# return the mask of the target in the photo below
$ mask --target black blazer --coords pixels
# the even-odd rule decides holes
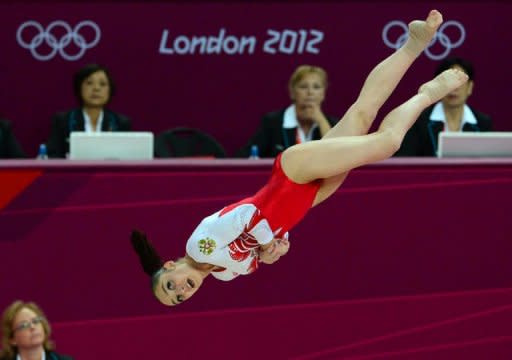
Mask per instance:
[[[285,109],[268,113],[263,116],[260,126],[254,135],[250,139],[247,144],[236,152],[235,157],[248,157],[250,154],[251,145],[258,145],[259,157],[266,158],[275,157],[281,152],[292,145],[296,144],[296,128],[286,129],[283,128],[284,115]],[[338,122],[339,118],[332,116],[326,116],[332,127]],[[313,139],[317,140],[321,138],[320,129],[316,128],[313,133]]]
[[[73,358],[69,356],[60,354],[53,351],[47,351],[45,352],[46,360],[73,360]],[[17,355],[16,353],[14,356],[15,357],[10,358],[4,357],[0,357],[0,360],[15,360]]]
[[[69,151],[69,136],[72,131],[85,131],[85,121],[83,115],[82,109],[78,108],[67,112],[61,112],[54,115],[52,119],[51,132],[48,140],[46,144],[47,146],[48,156],[52,158],[64,158]],[[125,116],[106,109],[103,109],[104,116],[101,131],[131,131],[131,120]]]
[[[443,122],[430,120],[430,116],[433,110],[434,104],[421,113],[418,119],[408,132],[405,137],[400,149],[396,152],[394,156],[436,156],[438,141],[438,136],[445,126]],[[470,107],[476,118],[478,124],[464,124],[462,131],[467,132],[492,131],[492,119],[487,115],[477,111]]]
[[[25,158],[26,156],[17,140],[16,139],[11,129],[10,124],[8,121],[0,119],[0,158]]]

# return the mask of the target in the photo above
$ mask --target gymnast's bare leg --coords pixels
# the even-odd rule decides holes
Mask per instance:
[[[370,72],[356,101],[348,110],[337,125],[333,128],[320,140],[292,146],[283,153],[281,160],[284,172],[295,182],[304,183],[317,179],[323,179],[323,183],[314,202],[314,206],[329,197],[342,183],[350,170],[359,166],[388,158],[398,149],[407,131],[423,110],[449,92],[464,83],[467,79],[463,73],[455,71],[447,71],[421,87],[419,93],[386,116],[377,132],[366,135],[378,111],[391,94],[409,67],[429,43],[442,22],[442,16],[437,10],[432,10],[425,21],[416,20],[409,24],[409,38],[404,46],[380,63]]]
[[[344,136],[362,135],[367,134],[379,110],[394,90],[406,72],[416,59],[429,44],[443,20],[441,13],[436,10],[431,10],[425,21],[415,20],[409,24],[409,38],[403,46],[376,66],[369,74],[357,99],[338,123],[324,138],[330,138]],[[348,171],[325,179],[315,201],[315,205],[323,201],[338,189],[348,175]]]

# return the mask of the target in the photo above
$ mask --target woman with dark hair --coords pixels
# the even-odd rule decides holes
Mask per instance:
[[[72,360],[71,357],[59,354],[54,351],[54,345],[51,339],[51,327],[45,315],[38,305],[32,302],[24,302],[19,300],[14,302],[5,309],[2,319],[2,349],[0,352],[0,360],[24,360],[35,359],[58,360]]]
[[[430,42],[442,21],[442,16],[437,10],[432,10],[425,21],[414,21],[409,24],[409,37],[404,46],[380,63],[370,72],[356,101],[347,111],[343,117],[322,139],[294,145],[287,149],[276,157],[269,182],[253,196],[230,205],[203,219],[187,241],[185,256],[177,260],[164,262],[143,233],[135,230],[132,234],[132,244],[146,273],[151,276],[153,293],[161,303],[172,306],[181,303],[195,294],[207,276],[211,275],[220,280],[231,280],[240,275],[249,274],[256,270],[260,263],[272,264],[289,251],[288,231],[301,220],[310,209],[324,201],[338,189],[353,168],[388,158],[398,149],[405,134],[421,111],[467,81],[467,75],[459,70],[450,69],[421,86],[418,93],[388,114],[374,133],[368,132],[379,109],[391,94],[407,70]]]
[[[492,131],[492,120],[490,116],[474,109],[467,104],[468,98],[472,95],[474,88],[474,67],[469,61],[460,57],[451,57],[445,59],[439,63],[434,74],[437,75],[449,69],[457,69],[464,72],[468,76],[469,80],[464,84],[458,88],[452,91],[437,102],[426,109],[421,113],[418,119],[406,135],[400,149],[395,155],[398,156],[436,156],[438,151],[438,137],[441,132],[481,132]]]
[[[74,76],[73,83],[74,92],[80,107],[66,112],[59,112],[53,116],[51,132],[47,144],[47,148],[49,157],[57,157],[64,158],[69,151],[69,137],[71,132],[76,131],[94,132],[107,131],[129,131],[131,128],[131,121],[125,116],[105,108],[111,100],[115,93],[115,84],[107,68],[96,64],[89,64],[80,69]]]

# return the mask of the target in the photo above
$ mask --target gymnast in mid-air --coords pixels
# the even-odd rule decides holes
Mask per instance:
[[[391,94],[409,67],[429,44],[443,20],[440,12],[432,9],[425,21],[416,20],[409,23],[409,36],[403,46],[372,69],[365,81],[358,97],[341,119],[322,139],[294,145],[276,156],[268,183],[253,196],[227,206],[202,220],[187,241],[185,256],[164,262],[142,232],[134,230],[131,236],[132,245],[138,255],[143,269],[152,279],[152,291],[161,303],[171,306],[184,302],[195,294],[209,275],[225,281],[254,272],[260,263],[272,264],[289,251],[288,231],[300,221],[310,209],[324,201],[338,189],[345,179],[349,171],[357,167],[389,158],[398,150],[406,133],[423,110],[466,82],[468,78],[465,73],[456,69],[449,69],[421,86],[416,94],[385,116],[376,132],[367,134],[378,111]]]

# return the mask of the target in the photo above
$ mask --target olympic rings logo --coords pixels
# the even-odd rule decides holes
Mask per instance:
[[[459,21],[451,20],[442,24],[436,33],[433,39],[424,52],[431,60],[440,60],[448,56],[451,50],[462,45],[466,37],[466,32],[464,27]],[[396,50],[403,46],[408,37],[408,26],[403,22],[398,20],[394,20],[385,25],[382,32],[382,39],[387,46]],[[398,27],[402,30],[402,34],[393,42],[389,39],[389,35],[388,33],[392,27]],[[445,33],[445,30],[449,27],[453,27],[458,31],[459,37],[456,41],[452,41]],[[432,53],[431,49],[438,41],[444,49],[440,54],[436,54]]]
[[[25,49],[29,49],[34,58],[40,61],[46,61],[52,59],[58,52],[64,60],[74,61],[82,57],[87,49],[91,48],[97,45],[101,36],[101,31],[97,24],[90,20],[80,21],[73,29],[67,22],[60,20],[54,21],[48,25],[46,29],[37,21],[29,20],[20,25],[17,31],[16,36],[19,45]],[[89,43],[80,32],[83,29],[89,27],[94,33],[94,37]],[[29,41],[25,40],[23,34],[28,28],[34,28],[38,33]],[[37,51],[44,41],[52,51],[44,55]],[[79,50],[74,54],[67,53],[66,49],[72,42]],[[58,39],[53,33],[58,28],[64,29],[65,34]]]

